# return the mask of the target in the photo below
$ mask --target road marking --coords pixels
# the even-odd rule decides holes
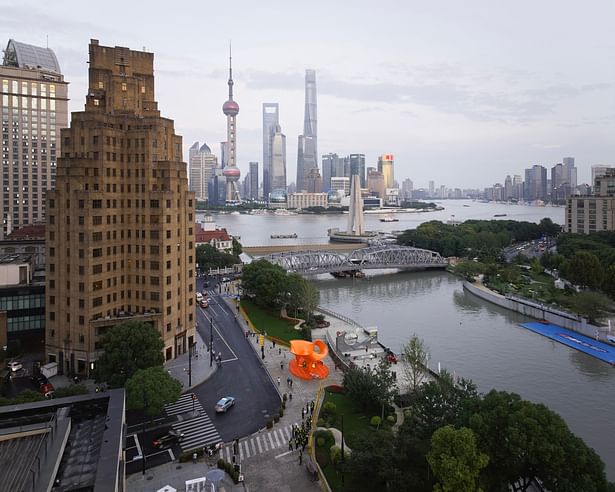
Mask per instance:
[[[168,451],[172,461],[176,460],[175,459],[175,457],[171,449],[168,450]]]
[[[281,445],[279,438],[278,440],[278,438],[277,431],[274,430],[273,435],[275,439],[277,445],[275,446],[278,447]]]
[[[246,457],[249,458],[250,456],[249,448],[248,443],[247,441],[244,441],[245,450]]]
[[[250,441],[253,454],[254,455],[256,455],[256,449],[254,441],[254,439],[251,439]]]
[[[268,436],[269,440],[271,443],[271,448],[272,450],[276,447],[273,442],[273,440],[271,436],[271,433],[269,433]]]
[[[289,428],[287,427],[285,427],[284,430],[285,431],[287,440],[290,440],[291,438],[291,433]]]
[[[259,437],[258,435],[256,438],[256,440],[259,452],[260,453],[264,452],[263,451],[263,449],[262,449]]]
[[[289,451],[285,452],[281,454],[275,456],[276,459],[290,454],[292,453],[292,451]]]
[[[138,452],[138,455],[142,457],[143,455],[139,440],[137,436],[134,436],[135,444],[137,448]],[[134,461],[134,458],[133,459]]]
[[[267,451],[269,450],[269,447],[266,438],[265,440],[265,435],[259,437],[262,437],[263,441],[264,450]]]

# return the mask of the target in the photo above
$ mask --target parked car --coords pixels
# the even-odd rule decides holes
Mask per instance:
[[[199,304],[202,308],[207,308],[209,307],[209,303],[207,299],[202,299]]]
[[[215,406],[215,411],[218,413],[226,413],[230,407],[231,408],[235,403],[235,398],[231,396],[227,396],[220,399]]]
[[[170,429],[168,433],[158,438],[153,441],[153,447],[157,448],[161,448],[170,446],[175,443],[180,441],[184,436],[185,434],[173,429]]]
[[[33,376],[31,377],[31,381],[36,385],[40,387],[41,386],[49,383],[49,382],[48,378],[44,375],[42,374],[38,374],[40,375]]]
[[[13,372],[16,372],[24,368],[22,362],[18,361],[19,360],[15,360],[8,363],[8,365],[9,369]]]

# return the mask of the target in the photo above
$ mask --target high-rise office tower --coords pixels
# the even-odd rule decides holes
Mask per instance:
[[[199,147],[199,142],[195,142],[189,149],[189,168],[190,190],[194,192],[197,199],[207,200],[209,196],[208,191],[208,184],[214,174],[214,170],[218,165],[217,157],[212,153],[210,147],[205,143]]]
[[[334,153],[329,153],[321,157],[322,170],[323,186],[323,192],[329,192],[331,189],[331,178],[338,176],[337,172],[339,164],[339,156]]]
[[[512,183],[513,190],[513,194],[512,198],[518,201],[523,200],[524,196],[524,187],[523,178],[519,175],[514,175]]]
[[[318,169],[319,168],[311,168],[306,180],[307,187],[306,191],[309,193],[321,193],[323,184],[322,183],[322,178]]]
[[[613,168],[615,166],[605,165],[592,165],[591,168],[591,186],[595,188],[596,178],[597,178],[606,174],[608,170]]]
[[[545,200],[547,196],[547,170],[545,167],[538,165],[534,165],[533,167],[525,170],[525,175],[524,196],[526,201]]]
[[[383,199],[385,198],[385,188],[384,175],[379,171],[375,168],[371,167],[367,167],[367,184],[368,190],[371,194]]]
[[[167,361],[184,353],[195,340],[194,272],[195,268],[194,231],[195,196],[188,189],[187,168],[182,159],[182,138],[175,134],[173,120],[160,116],[154,93],[153,53],[134,51],[127,48],[101,46],[94,38],[89,44],[89,81],[84,112],[73,112],[70,127],[62,130],[63,154],[58,160],[56,188],[47,195],[46,256],[46,351],[48,360],[57,362],[60,371],[88,375],[99,354],[101,337],[108,328],[125,321],[134,320],[152,324],[161,335]]]
[[[253,200],[257,200],[259,197],[259,183],[258,162],[249,162],[249,175],[250,173],[249,188],[250,198]]]
[[[413,187],[413,183],[411,179],[407,178],[402,182],[402,197],[404,200],[408,200],[412,198]]]
[[[271,169],[270,174],[272,191],[273,190],[283,189],[285,192],[287,183],[286,178],[286,138],[284,134],[282,134],[280,125],[276,125],[271,141],[272,142],[271,147]]]
[[[510,175],[507,175],[505,179],[504,185],[503,198],[505,200],[510,200],[513,196],[513,184],[512,179]]]
[[[45,191],[55,187],[57,158],[60,154],[60,129],[68,125],[67,83],[64,79],[54,52],[50,49],[24,44],[11,39],[8,43],[0,70],[2,96],[0,102],[0,110],[2,114],[2,197],[0,204],[2,223],[2,232],[10,233],[12,229],[45,220]]]
[[[236,117],[239,111],[239,107],[237,102],[233,100],[233,87],[234,83],[232,77],[232,56],[229,51],[229,77],[228,82],[229,94],[229,98],[223,105],[223,112],[227,117],[228,164],[224,166],[223,174],[226,179],[226,202],[236,202],[240,201],[240,196],[237,183],[240,177],[240,171],[236,165]]]
[[[297,181],[297,191],[307,190],[307,177],[312,169],[318,169],[317,134],[317,103],[316,80],[315,71],[308,69],[305,76],[305,100],[304,129],[303,134],[298,137]]]
[[[272,190],[271,182],[272,150],[272,140],[275,128],[279,123],[279,103],[263,103],[263,180],[263,193],[266,198]]]
[[[429,197],[435,197],[435,182],[432,180],[431,179],[428,183]]]
[[[360,178],[360,183],[362,188],[366,187],[365,157],[364,154],[350,154],[348,157],[350,165],[350,175],[358,175]]]
[[[382,154],[378,159],[378,171],[381,172],[384,177],[384,184],[385,188],[394,188],[394,168],[393,170],[394,156],[391,154]]]

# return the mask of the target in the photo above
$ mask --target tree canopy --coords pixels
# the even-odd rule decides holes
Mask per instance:
[[[200,270],[207,271],[211,268],[219,268],[230,267],[239,262],[237,256],[219,251],[209,244],[200,244],[196,249],[196,261]],[[239,251],[238,255],[241,251],[241,245],[233,238],[233,251]]]
[[[364,409],[375,409],[384,404],[389,404],[397,392],[397,386],[395,377],[391,371],[389,363],[382,358],[376,367],[352,367],[344,373],[343,384],[350,398]]]
[[[152,417],[160,414],[163,410],[165,404],[175,402],[180,397],[181,391],[181,384],[177,380],[173,378],[161,367],[148,367],[150,368],[138,370],[131,378],[126,381],[126,396],[127,408],[130,410],[143,409],[147,416]]]
[[[426,380],[427,354],[427,349],[423,340],[414,334],[406,345],[403,346],[402,351],[402,358],[407,363],[403,366],[406,378],[412,391],[414,391]]]
[[[97,381],[105,381],[112,387],[122,387],[129,378],[138,370],[156,366],[161,367],[164,362],[163,352],[164,344],[157,330],[150,324],[137,321],[127,321],[111,328],[104,334],[101,340],[103,354],[98,358],[95,368],[95,376]]]

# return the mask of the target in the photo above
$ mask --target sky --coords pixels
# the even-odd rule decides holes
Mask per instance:
[[[367,166],[375,166],[379,155],[391,152],[395,157],[395,180],[412,179],[415,188],[427,187],[429,179],[447,187],[480,188],[503,182],[506,175],[523,174],[524,169],[538,163],[549,168],[567,156],[575,157],[580,182],[589,182],[592,164],[615,164],[615,3],[611,0],[518,0],[510,3],[487,0],[306,1],[234,0],[99,2],[57,0],[52,2],[0,0],[0,45],[11,39],[54,49],[69,87],[70,111],[82,111],[87,87],[88,40],[95,37],[105,46],[123,46],[155,53],[156,96],[162,115],[174,119],[176,132],[183,137],[185,161],[192,142],[206,142],[219,156],[220,142],[226,139],[226,121],[221,108],[228,95],[228,45],[232,39],[234,94],[241,108],[237,120],[237,156],[243,174],[252,160],[262,163],[262,102],[280,103],[280,123],[287,140],[287,182],[296,181],[297,137],[303,130],[305,68],[316,69],[318,97],[318,152],[340,154],[365,153]]]

